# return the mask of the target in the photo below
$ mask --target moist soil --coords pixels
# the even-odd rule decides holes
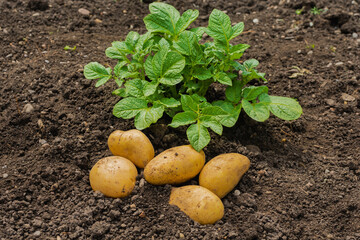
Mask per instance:
[[[225,130],[222,136],[212,134],[212,141],[204,150],[208,160],[222,153],[238,152],[249,157],[251,166],[238,185],[223,200],[225,211],[224,218],[213,225],[201,225],[191,220],[177,208],[167,203],[172,186],[152,186],[145,181],[141,169],[134,191],[129,197],[121,199],[107,198],[91,189],[88,176],[91,168],[100,158],[112,155],[107,147],[107,136],[116,129],[126,130],[134,128],[132,120],[118,119],[112,115],[112,106],[120,99],[110,93],[116,86],[112,83],[98,88],[94,87],[95,82],[83,78],[84,64],[94,61],[113,66],[114,62],[105,57],[105,50],[114,40],[122,40],[129,31],[146,32],[142,18],[149,13],[148,3],[139,1],[109,0],[75,1],[59,0],[1,0],[0,5],[0,179],[0,239],[229,239],[327,239],[360,240],[360,115],[359,83],[360,79],[360,2],[347,0],[299,0],[269,0],[219,1],[199,0],[167,1],[183,12],[190,8],[200,10],[200,16],[194,25],[206,27],[209,14],[215,8],[226,11],[234,22],[244,21],[245,31],[234,42],[251,44],[241,60],[255,58],[260,61],[259,71],[267,73],[269,91],[273,95],[293,97],[299,100],[304,112],[299,120],[288,122],[272,117],[264,123],[255,122],[242,114],[236,126]],[[164,119],[144,132],[153,142],[157,154],[171,147],[187,144],[185,129],[168,128],[169,119]],[[210,98],[223,97],[223,91],[214,87],[209,91]],[[325,11],[312,15],[309,9],[316,7]],[[302,15],[296,15],[295,10],[303,8]],[[64,50],[66,44],[76,50]],[[186,184],[198,184],[196,179]]]

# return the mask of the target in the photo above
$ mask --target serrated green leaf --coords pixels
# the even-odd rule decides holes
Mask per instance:
[[[214,76],[214,78],[215,80],[223,84],[227,85],[232,86],[232,81],[225,72],[220,72],[218,73]]]
[[[193,74],[194,77],[200,80],[206,80],[212,78],[212,75],[211,70],[204,67],[197,67],[199,68],[195,68]]]
[[[135,127],[139,130],[141,130],[149,127],[152,123],[156,123],[158,119],[159,119],[163,116],[164,108],[162,105],[154,105],[154,106],[144,109],[143,109],[136,115],[134,123]]]
[[[199,119],[200,123],[204,126],[211,129],[213,131],[219,135],[222,135],[223,128],[220,122],[217,121],[214,117],[206,116],[201,116]]]
[[[144,19],[145,24],[148,31],[153,32],[160,32],[168,34],[173,35],[175,34],[176,24],[180,17],[180,13],[172,6],[168,4],[157,2],[153,2],[155,3],[151,3],[149,7],[151,14],[147,15]]]
[[[253,119],[260,122],[263,122],[269,118],[270,114],[269,108],[268,108],[267,104],[259,102],[260,103],[251,103],[248,101],[244,99],[242,101],[242,106],[247,115]]]
[[[227,99],[231,102],[236,103],[238,103],[241,99],[242,90],[241,83],[239,80],[235,79],[232,82],[232,86],[228,86],[225,92],[225,95]]]
[[[171,85],[169,86],[175,85],[179,83],[183,80],[183,76],[180,74],[175,74],[171,76],[165,76],[160,78],[159,81],[161,83],[167,85]]]
[[[84,66],[84,74],[85,78],[93,80],[94,79],[100,79],[96,82],[95,87],[98,87],[104,84],[110,79],[112,78],[111,72],[111,68],[106,68],[102,65],[96,62],[92,62]]]
[[[267,82],[267,80],[265,78],[265,73],[258,73],[256,69],[251,69],[249,73],[248,71],[242,72],[242,78],[246,80],[246,82],[248,82],[254,79],[261,79],[265,82]]]
[[[192,96],[186,95],[181,95],[181,103],[183,111],[190,111],[197,112],[199,111],[198,106],[198,102],[191,97]]]
[[[134,53],[129,48],[125,42],[115,41],[116,42],[112,42],[112,47],[107,48],[105,52],[107,57],[114,59],[123,60],[125,60],[127,55],[131,53]]]
[[[231,21],[229,16],[220,10],[214,9],[210,15],[209,19],[209,23],[207,29],[205,30],[207,34],[213,38],[222,42],[228,43],[232,34]]]
[[[152,33],[150,32],[148,32],[144,34],[139,36],[139,38],[136,43],[135,46],[136,51],[139,52],[142,50],[144,50],[149,47],[148,45],[150,44],[145,44],[149,42],[150,42],[151,36],[152,38]],[[151,43],[150,45],[152,45]]]
[[[141,110],[148,108],[147,104],[149,103],[146,100],[133,97],[128,97],[121,100],[114,106],[113,111],[113,115],[119,118],[128,119],[135,117]]]
[[[179,101],[173,98],[162,98],[158,101],[161,102],[159,103],[165,106],[170,108],[174,108],[179,106],[182,104]]]
[[[238,23],[233,26],[232,27],[232,34],[230,38],[230,40],[236,37],[242,33],[244,29],[244,23],[242,22],[240,22]]]
[[[124,80],[120,78],[115,77],[115,83],[119,86],[117,87],[121,87],[123,84]]]
[[[114,72],[115,76],[120,77],[121,72],[122,68],[128,63],[126,61],[122,61],[120,60],[114,68]]]
[[[196,20],[196,19],[199,15],[199,11],[198,10],[194,10],[188,9],[190,10],[185,11],[181,17],[179,19],[176,24],[175,31],[176,35],[177,35],[182,32],[189,27],[189,26],[192,22]]]
[[[261,94],[266,93],[268,93],[268,87],[266,86],[250,86],[243,89],[243,98],[249,101],[254,100]]]
[[[185,58],[181,55],[178,53],[173,51],[165,53],[166,52],[160,51],[154,57],[152,61],[153,70],[156,75],[158,76],[159,80],[159,82],[168,85],[175,85],[182,81],[183,78],[180,72],[184,69],[185,65]]]
[[[302,109],[299,103],[294,99],[285,97],[277,96],[269,96],[270,103],[269,104],[269,108],[270,110],[273,114],[281,119],[286,120],[294,120],[300,117],[302,113]]]
[[[186,131],[188,139],[189,139],[190,143],[195,150],[199,152],[202,149],[210,142],[210,135],[206,127],[202,125],[199,123],[198,123],[190,126]]]
[[[180,126],[186,125],[194,123],[197,119],[198,115],[194,112],[190,111],[185,111],[187,112],[182,112],[177,114],[174,116],[172,122],[168,125],[174,128],[176,128]]]

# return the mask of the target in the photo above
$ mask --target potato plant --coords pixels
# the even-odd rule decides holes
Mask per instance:
[[[84,67],[84,74],[87,79],[97,79],[95,86],[99,87],[113,78],[119,87],[112,93],[123,98],[113,107],[113,113],[116,117],[126,119],[134,118],[135,127],[140,130],[145,129],[162,117],[164,113],[172,117],[171,127],[176,128],[183,125],[190,125],[187,129],[187,136],[191,145],[198,151],[205,147],[210,141],[209,129],[218,134],[222,135],[223,127],[233,127],[238,119],[241,109],[253,119],[262,122],[269,118],[270,112],[281,119],[292,120],[299,118],[302,113],[302,108],[295,99],[268,95],[268,86],[248,86],[249,81],[256,79],[266,83],[265,74],[257,71],[258,61],[254,59],[239,61],[245,50],[249,48],[249,44],[231,44],[232,40],[242,33],[244,26],[242,22],[232,25],[229,16],[217,9],[213,10],[209,17],[208,27],[189,28],[199,14],[198,10],[187,10],[181,15],[172,5],[157,2],[150,4],[150,14],[145,17],[144,21],[148,32],[142,35],[133,31],[129,32],[124,41],[115,41],[105,52],[107,57],[118,61],[114,68],[107,68],[96,62],[91,62]],[[210,85],[215,82],[222,84],[226,86],[225,96],[213,102],[208,102],[205,96]],[[204,33],[211,37],[212,41],[203,41]]]

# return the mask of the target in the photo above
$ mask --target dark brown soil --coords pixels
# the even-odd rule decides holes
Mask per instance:
[[[176,208],[167,204],[171,186],[156,187],[144,182],[141,173],[135,189],[130,197],[123,199],[112,199],[93,192],[89,184],[88,175],[93,164],[101,158],[110,155],[106,142],[108,135],[115,129],[133,129],[133,122],[115,118],[112,114],[112,107],[119,99],[111,94],[112,85],[95,88],[94,83],[83,78],[82,67],[93,60],[106,64],[115,64],[105,57],[104,51],[113,41],[121,39],[131,30],[143,33],[145,29],[142,19],[148,12],[148,5],[139,1],[109,0],[74,1],[60,0],[1,0],[0,6],[0,239],[243,239],[325,239],[360,240],[360,97],[359,93],[360,73],[360,2],[347,0],[267,0],[219,1],[207,0],[168,1],[182,11],[191,8],[200,9],[200,17],[196,24],[206,26],[211,9],[217,8],[226,11],[234,22],[245,21],[245,31],[237,41],[252,45],[243,58],[257,58],[261,63],[260,70],[267,73],[271,94],[297,98],[304,109],[304,115],[296,121],[288,122],[273,118],[264,123],[257,123],[243,116],[235,127],[225,130],[222,137],[214,135],[211,144],[204,149],[208,160],[221,153],[236,152],[249,156],[252,165],[234,191],[224,198],[225,217],[214,225],[202,226],[194,222]],[[172,129],[157,125],[145,132],[153,142],[158,153],[173,146],[187,144],[184,129]],[[315,6],[328,11],[319,15],[313,15],[308,11]],[[297,71],[292,66],[308,70],[294,78],[288,78]],[[81,7],[90,10],[90,15],[82,15],[78,11]],[[295,10],[304,7],[303,15],[296,15]],[[77,48],[73,51],[64,51],[66,45]]]

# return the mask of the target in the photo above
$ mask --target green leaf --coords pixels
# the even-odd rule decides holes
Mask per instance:
[[[230,85],[230,86],[232,85],[232,81],[225,72],[218,72],[214,77],[215,80],[221,83],[226,85]]]
[[[152,36],[151,32],[148,32],[144,34],[139,36],[139,38],[136,43],[135,46],[136,51],[139,52],[142,50],[144,50],[150,46],[148,45],[153,45],[148,43],[152,42],[151,43],[153,42],[149,41]]]
[[[206,28],[206,33],[213,38],[222,42],[229,42],[230,38],[232,34],[231,21],[229,16],[220,10],[214,9],[210,15],[209,19],[209,23],[207,29]]]
[[[232,27],[232,36],[231,34],[230,40],[236,37],[242,33],[244,29],[244,23],[242,22],[240,22],[236,24]]]
[[[199,152],[202,149],[210,142],[210,135],[206,127],[199,123],[198,123],[190,126],[186,131],[188,139],[189,139],[190,143],[195,150]]]
[[[155,93],[159,84],[157,82],[153,81],[152,82],[148,82],[144,85],[144,89],[143,91],[145,97],[146,95],[146,97],[151,95]]]
[[[182,32],[189,27],[189,26],[192,22],[196,20],[196,19],[199,15],[199,11],[197,10],[192,10],[190,9],[183,13],[183,14],[179,19],[176,24],[175,31],[176,35],[177,35]]]
[[[195,50],[193,45],[197,43],[196,35],[193,33],[189,31],[183,31],[179,36],[178,40],[173,42],[173,47],[182,54],[185,55],[189,56],[191,55],[193,50]]]
[[[249,48],[251,46],[247,44],[237,44],[239,45],[230,46],[230,60],[240,59],[242,56],[245,50]]]
[[[243,64],[243,65],[248,71],[252,69],[257,67],[259,64],[258,60],[254,59],[248,59],[250,60],[246,60]]]
[[[149,103],[146,100],[133,97],[128,97],[121,100],[114,106],[113,111],[113,115],[119,118],[128,119],[135,117],[141,110],[148,108],[147,104]]]
[[[227,115],[228,113],[221,108],[217,106],[211,106],[203,108],[201,110],[201,115],[204,116],[212,116]]]
[[[123,69],[125,72],[125,68],[123,68],[127,63],[126,61],[122,61],[120,60],[114,68],[114,72],[115,76],[120,77],[120,76],[122,72]]]
[[[268,93],[268,87],[266,86],[251,86],[243,89],[243,98],[249,101],[254,100],[261,94],[264,93]]]
[[[153,2],[155,3],[151,3],[149,7],[151,14],[147,15],[144,19],[145,24],[148,31],[153,32],[160,32],[165,33],[170,35],[174,35],[176,32],[176,24],[180,17],[180,13],[172,6],[168,4],[157,2]]]
[[[190,111],[186,111],[186,112],[177,113],[173,118],[172,122],[168,125],[174,128],[176,128],[180,126],[186,125],[194,123],[197,119],[198,115],[194,112]]]
[[[195,68],[193,74],[194,77],[200,80],[206,80],[212,78],[212,75],[211,70],[204,67],[197,67],[199,68]]]
[[[273,114],[281,119],[286,120],[294,120],[300,117],[302,113],[302,109],[299,103],[294,99],[285,97],[277,96],[269,96],[270,100],[269,107],[270,110]]]
[[[126,42],[128,49],[130,46],[132,52],[133,50],[134,52],[136,44],[140,37],[139,33],[132,31],[130,31],[127,36],[125,40],[125,44]]]
[[[170,108],[174,108],[179,106],[182,104],[179,101],[173,98],[161,98],[159,101],[159,103],[165,106]]]
[[[114,95],[116,95],[122,97],[126,97],[128,96],[126,92],[126,89],[124,88],[120,88],[115,90],[111,93]]]
[[[85,78],[90,79],[100,79],[96,82],[95,87],[98,87],[104,84],[110,79],[112,78],[111,72],[111,68],[106,68],[102,65],[96,62],[92,62],[84,66],[84,74]]]
[[[183,111],[190,111],[197,112],[199,111],[198,106],[198,102],[191,97],[192,96],[186,95],[181,95],[181,103]]]
[[[222,115],[217,118],[218,121],[223,125],[227,127],[233,127],[236,123],[240,114],[241,110],[241,104],[239,104],[234,107],[234,106],[232,103],[225,101],[220,100],[212,103],[215,107],[216,106],[220,107],[229,114],[225,115]]]
[[[128,47],[125,42],[114,41],[116,42],[112,42],[112,47],[107,48],[105,52],[107,57],[114,59],[123,60],[125,60],[127,55],[131,53],[134,53]]]
[[[144,96],[143,89],[144,91],[144,86],[147,82],[145,80],[137,79],[132,79],[134,80],[127,81],[125,84],[126,90],[128,95],[135,97],[142,97]]]
[[[230,102],[237,103],[241,100],[241,95],[242,91],[241,82],[238,80],[236,79],[232,81],[232,86],[228,86],[226,89],[225,94],[226,97]]]
[[[257,103],[251,103],[248,101],[244,99],[242,101],[242,106],[244,110],[247,114],[249,116],[253,119],[260,122],[263,122],[269,118],[270,114],[267,104],[261,102]]]
[[[202,39],[204,32],[205,34],[205,30],[206,28],[204,27],[196,27],[198,28],[193,28],[188,31],[190,31],[196,34],[197,38],[198,42],[199,41]]]
[[[135,127],[139,130],[141,130],[149,127],[152,123],[156,123],[158,119],[159,119],[163,116],[164,108],[162,105],[154,105],[154,106],[144,109],[143,109],[136,115],[134,123]]]
[[[211,129],[213,131],[219,135],[222,135],[223,128],[221,124],[213,117],[205,116],[201,116],[199,119],[200,123],[204,126]]]
[[[150,80],[155,81],[157,80],[157,74],[155,74],[155,71],[154,73],[152,62],[153,56],[149,55],[151,56],[148,56],[145,62],[144,66],[145,68],[145,72],[147,76]]]
[[[168,85],[175,85],[182,81],[183,77],[180,73],[184,69],[185,65],[185,58],[181,55],[178,53],[173,51],[166,53],[165,54],[160,51],[154,57],[152,61],[153,68],[155,74],[160,73],[158,76],[159,76],[159,82]],[[159,58],[162,62],[160,63],[154,62]],[[159,57],[155,57],[159,54],[160,55]]]

